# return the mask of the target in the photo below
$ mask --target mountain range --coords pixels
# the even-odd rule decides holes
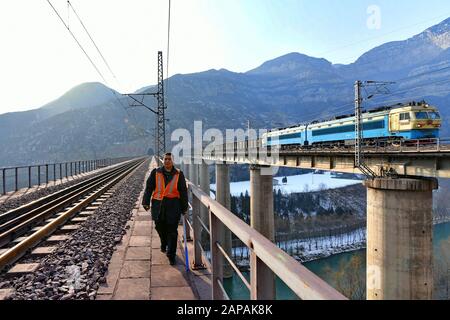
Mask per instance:
[[[447,137],[450,132],[450,79],[450,18],[407,40],[386,43],[367,52],[353,63],[347,65],[333,64],[325,59],[312,57],[299,53],[290,53],[266,62],[257,68],[244,73],[237,73],[222,69],[189,74],[179,74],[169,78],[168,105],[167,116],[169,120],[167,127],[169,133],[178,127],[192,130],[194,121],[202,119],[204,128],[246,128],[248,120],[253,128],[270,128],[291,125],[302,122],[331,117],[352,112],[354,90],[353,85],[356,80],[396,81],[388,87],[389,91],[375,96],[365,104],[365,108],[414,100],[425,100],[439,108],[444,118],[443,136]],[[85,83],[74,88],[56,100],[36,110],[0,115],[0,166],[71,160],[146,154],[153,145],[153,115],[144,108],[127,108],[130,101],[111,89],[99,83]],[[147,86],[137,92],[150,92],[154,90],[154,86]],[[147,103],[154,105],[150,97]]]

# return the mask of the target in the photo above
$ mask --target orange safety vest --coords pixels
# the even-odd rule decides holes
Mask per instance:
[[[177,187],[178,186],[179,174],[179,170],[177,169],[176,168],[177,172],[175,175],[171,180],[167,186],[165,186],[164,174],[161,172],[156,171],[156,187],[152,195],[152,198],[156,200],[162,201],[164,199],[162,198],[167,198],[171,199],[180,198],[180,194]]]

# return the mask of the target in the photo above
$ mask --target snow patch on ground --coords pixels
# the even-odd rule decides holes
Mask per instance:
[[[326,172],[323,174],[316,174],[312,173],[293,176],[288,176],[288,183],[284,185],[282,182],[283,177],[279,177],[273,178],[278,181],[278,185],[274,185],[274,191],[282,190],[280,191],[285,194],[307,192],[313,192],[331,189],[341,188],[352,185],[361,184],[361,180],[355,180],[335,178],[330,172]],[[236,182],[230,183],[230,191],[232,196],[238,196],[246,193],[247,190],[250,195],[250,181],[244,181],[240,182]],[[211,184],[211,190],[216,190],[216,184]]]
[[[359,250],[366,247],[366,228],[361,228],[351,232],[343,234],[324,237],[294,240],[278,243],[277,244],[278,247],[288,253],[294,258],[302,263],[325,258],[337,254]],[[232,255],[237,266],[244,269],[249,267],[249,249],[246,247],[236,247],[232,249]],[[209,260],[210,257],[209,250],[206,254]]]

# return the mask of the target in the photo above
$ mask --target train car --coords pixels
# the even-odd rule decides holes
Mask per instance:
[[[430,139],[439,138],[439,133],[442,121],[438,109],[423,102],[419,103],[413,102],[406,105],[402,105],[396,108],[386,107],[376,109],[362,113],[362,118],[363,136],[364,140],[383,141],[388,141]],[[272,146],[276,144],[283,146],[290,145],[298,145],[305,146],[309,145],[348,144],[353,144],[355,139],[355,115],[349,116],[341,116],[329,121],[320,122],[279,130],[272,131],[262,137],[262,142],[263,146]]]
[[[299,125],[301,126],[296,126],[282,129],[274,130],[263,135],[261,139],[263,147],[268,146],[273,146],[278,145],[282,146],[291,145],[305,145],[307,138],[306,133],[307,127],[303,125]]]

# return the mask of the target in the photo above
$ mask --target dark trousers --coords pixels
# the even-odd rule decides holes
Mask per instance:
[[[161,247],[167,247],[167,257],[176,257],[176,252],[178,237],[178,223],[174,224],[169,224],[162,216],[162,219],[158,219],[155,223],[155,227],[159,235],[161,242]]]

